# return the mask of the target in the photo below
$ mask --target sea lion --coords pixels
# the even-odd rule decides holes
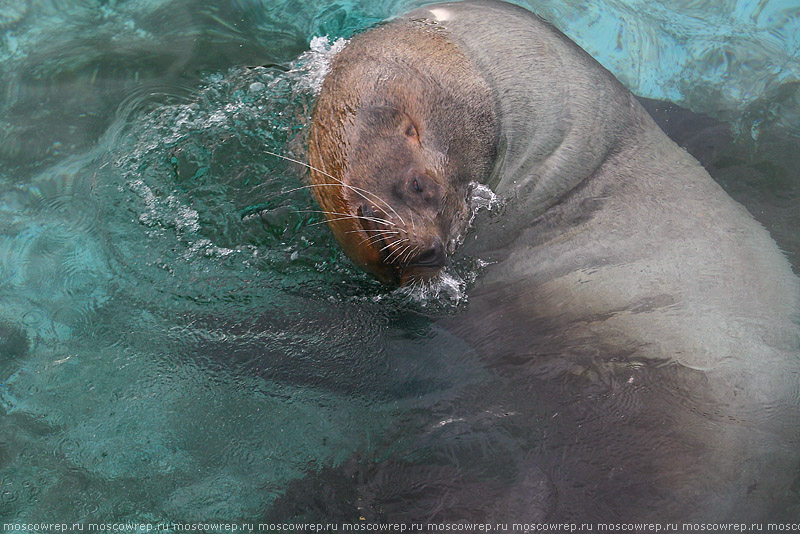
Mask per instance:
[[[766,230],[712,180],[706,171],[658,128],[634,97],[609,72],[555,28],[522,8],[495,1],[469,1],[422,7],[353,38],[334,59],[315,107],[308,145],[314,190],[342,247],[355,263],[387,283],[409,283],[435,275],[453,252],[466,225],[469,183],[483,182],[508,201],[501,222],[483,226],[461,249],[489,262],[470,291],[467,309],[437,323],[479,350],[503,384],[502,393],[482,395],[482,402],[503,414],[523,414],[531,444],[505,494],[505,519],[708,521],[774,519],[787,514],[798,463],[800,358],[800,284]],[[487,511],[478,498],[453,490],[453,499],[474,499],[479,520]],[[545,507],[540,496],[524,495],[545,486],[552,502]],[[463,408],[462,421],[476,413],[474,404]],[[524,503],[537,502],[534,515]]]

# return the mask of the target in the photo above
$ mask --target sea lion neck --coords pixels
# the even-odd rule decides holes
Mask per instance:
[[[499,144],[501,153],[488,184],[498,193],[523,204],[528,213],[540,213],[557,202],[577,185],[595,173],[628,133],[625,117],[635,117],[629,107],[638,105],[618,81],[592,58],[552,26],[524,9],[506,3],[480,2],[481,9],[474,9],[475,2],[465,1],[418,9],[404,16],[410,19],[425,18],[436,22],[446,36],[466,52],[492,88],[501,134]],[[473,30],[476,26],[483,28],[478,34]]]

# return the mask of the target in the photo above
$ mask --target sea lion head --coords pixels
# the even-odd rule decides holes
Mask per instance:
[[[352,39],[333,60],[315,105],[309,139],[312,189],[337,240],[353,262],[383,282],[404,284],[435,277],[445,266],[467,224],[469,216],[468,195],[472,182],[486,182],[496,156],[497,124],[490,88],[454,42],[450,41],[444,31],[421,22],[399,21],[377,27]]]

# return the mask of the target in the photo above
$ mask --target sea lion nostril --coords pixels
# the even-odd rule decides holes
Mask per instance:
[[[446,263],[446,257],[444,248],[440,242],[436,241],[432,246],[426,249],[412,261],[412,265],[423,267],[443,267]]]

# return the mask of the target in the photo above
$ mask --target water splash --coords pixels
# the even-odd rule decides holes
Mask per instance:
[[[298,80],[302,87],[312,91],[315,95],[319,93],[325,77],[329,70],[332,58],[347,45],[348,40],[340,38],[331,42],[328,36],[321,37],[317,36],[311,39],[309,51],[303,53],[297,60],[293,62],[288,74]]]
[[[446,268],[435,278],[395,289],[392,293],[393,297],[406,301],[426,311],[443,312],[454,312],[467,303],[467,289],[477,278],[480,273],[489,263],[479,259],[466,258],[459,261],[454,265]],[[504,201],[486,185],[473,182],[470,186],[470,191],[467,203],[470,211],[467,229],[453,241],[458,245],[462,244],[468,233],[473,228],[473,223],[480,212],[485,211],[494,214],[498,214],[504,205]],[[379,296],[375,300],[382,300]]]
[[[402,286],[394,290],[392,296],[406,301],[424,309],[444,310],[449,309],[455,310],[459,306],[467,302],[467,282],[456,273],[444,269],[437,277],[430,280],[407,286]]]
[[[504,200],[493,192],[487,185],[475,182],[470,183],[470,192],[468,200],[468,204],[471,214],[468,227],[471,228],[475,218],[481,210],[485,210],[491,213],[498,213],[505,204]]]

